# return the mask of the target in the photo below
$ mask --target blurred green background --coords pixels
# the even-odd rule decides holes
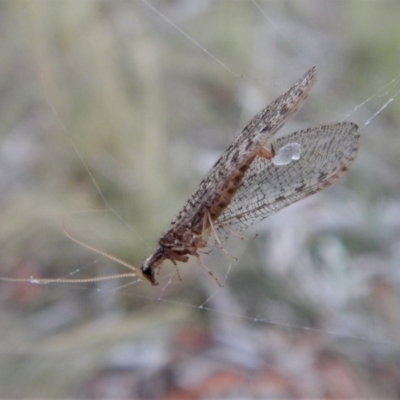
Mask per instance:
[[[396,98],[367,125],[363,125],[400,90],[398,78],[400,61],[400,3],[396,0],[295,0],[291,1],[193,0],[150,1],[155,10],[142,1],[36,0],[0,0],[0,276],[9,278],[52,277],[96,277],[127,271],[69,240],[63,232],[63,219],[74,211],[104,209],[109,212],[78,214],[65,219],[70,233],[137,266],[156,246],[158,239],[208,169],[250,118],[316,64],[319,78],[304,109],[284,131],[345,119],[355,121],[362,127],[359,156],[349,174],[334,187],[281,212],[256,227],[258,239],[238,244],[240,258],[236,264],[219,253],[203,260],[226,283],[222,290],[195,262],[180,266],[181,282],[167,263],[161,271],[159,289],[138,281],[109,281],[96,284],[36,284],[0,281],[0,398],[266,398],[270,397],[335,398],[398,398],[400,394],[400,176],[400,100]]]

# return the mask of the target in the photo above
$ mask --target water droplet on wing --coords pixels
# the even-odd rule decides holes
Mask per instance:
[[[273,164],[279,166],[285,165],[290,163],[291,161],[300,159],[302,150],[301,145],[298,143],[288,143],[280,148],[276,154],[272,159]]]

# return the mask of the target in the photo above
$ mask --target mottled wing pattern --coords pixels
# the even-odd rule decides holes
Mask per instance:
[[[231,231],[240,232],[289,205],[329,186],[347,170],[355,159],[358,148],[359,136],[357,124],[342,122],[314,127],[295,132],[287,136],[275,140],[272,144],[277,153],[282,146],[291,143],[299,143],[303,149],[299,160],[293,161],[286,165],[276,166],[270,161],[263,158],[257,157],[251,165],[231,202],[214,224],[223,238],[230,235]]]
[[[165,236],[172,234],[180,229],[194,229],[202,227],[204,213],[214,202],[231,178],[231,174],[257,150],[262,146],[266,145],[276,132],[290,119],[295,115],[308,97],[316,77],[316,71],[315,67],[311,69],[288,90],[256,115],[236,138],[229,148],[224,152],[220,158],[207,174],[176,218],[171,224]]]

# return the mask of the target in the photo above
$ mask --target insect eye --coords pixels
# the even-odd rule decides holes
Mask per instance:
[[[302,151],[302,148],[300,144],[295,142],[293,143],[289,143],[283,146],[278,150],[276,154],[271,160],[272,161],[274,165],[279,166],[289,164],[291,161],[300,159]]]

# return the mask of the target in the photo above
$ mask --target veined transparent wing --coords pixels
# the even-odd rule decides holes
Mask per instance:
[[[298,143],[301,147],[301,157],[297,160],[293,160],[285,165],[275,165],[272,161],[259,157],[255,159],[246,173],[238,190],[229,205],[214,224],[221,236],[227,238],[233,231],[242,232],[250,226],[284,208],[333,184],[342,174],[348,170],[355,158],[358,150],[359,139],[358,126],[353,123],[342,122],[318,126],[295,132],[271,142],[276,154],[284,146],[291,143]]]

